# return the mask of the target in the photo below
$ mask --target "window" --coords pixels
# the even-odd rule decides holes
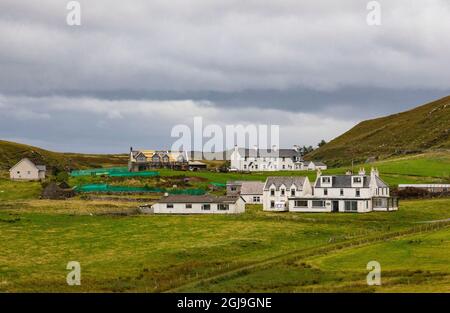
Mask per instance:
[[[27,171],[27,174],[30,175],[31,173],[31,171]]]
[[[229,210],[229,205],[227,204],[218,204],[218,210],[222,211],[226,211]]]
[[[283,164],[282,169],[285,169],[287,167],[284,165]]]
[[[270,190],[270,195],[273,196],[275,196],[275,190],[273,189]]]
[[[211,208],[211,205],[209,204],[203,204],[202,206],[202,210],[208,210],[208,212]]]
[[[340,189],[340,196],[344,196],[344,189]]]
[[[281,195],[284,196],[285,194],[285,189],[281,189],[280,192],[281,190]]]
[[[186,204],[186,209],[192,209],[192,204]]]
[[[247,165],[243,165],[245,166],[242,168],[247,169]]]
[[[275,208],[275,201],[271,201],[270,204],[270,208]]]
[[[321,200],[313,200],[312,203],[312,207],[315,208],[324,208],[325,206],[325,201]]]
[[[362,182],[362,177],[353,177],[353,183],[357,183],[358,184]]]
[[[360,189],[356,189],[356,197],[360,197]]]
[[[291,189],[291,196],[295,196],[296,190],[295,189]]]
[[[17,171],[17,174],[20,174],[20,171]]]
[[[254,196],[253,198],[253,202],[260,202],[260,197],[258,196]]]
[[[357,210],[357,201],[345,201],[345,211],[352,212],[358,211]]]
[[[326,188],[324,188],[324,196],[327,196],[328,194],[328,189]]]
[[[329,177],[322,177],[322,183],[329,184],[331,182],[331,178]]]
[[[255,169],[258,169],[258,166],[259,165],[255,164]]]
[[[306,200],[296,200],[295,203],[295,207],[302,207],[307,208],[308,206],[308,201]]]
[[[174,207],[174,205],[172,204],[166,204],[166,208],[169,209],[175,208]]]

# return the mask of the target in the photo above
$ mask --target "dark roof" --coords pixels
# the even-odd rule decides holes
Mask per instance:
[[[352,177],[358,176],[360,175],[337,175],[335,176],[331,176],[332,178],[332,187],[330,188],[352,188]],[[364,175],[363,178],[363,187],[361,188],[369,188],[371,179],[371,176]],[[375,180],[377,187],[388,187],[388,185],[384,182],[379,177],[375,176]],[[317,179],[315,186],[316,188],[320,188],[321,186],[321,179]],[[329,175],[324,175],[321,177],[326,177]]]
[[[243,157],[285,157],[289,158],[298,157],[302,158],[302,156],[301,152],[293,149],[279,149],[275,150],[271,149],[255,149],[239,148],[238,150],[239,154]]]
[[[220,197],[209,195],[170,195],[160,199],[157,203],[235,203],[239,197],[235,196],[220,196]]]
[[[270,186],[274,185],[277,191],[283,184],[286,188],[290,188],[292,185],[296,185],[297,190],[303,190],[303,187],[306,180],[306,177],[300,176],[290,176],[292,177],[284,176],[275,176],[271,177],[268,177],[264,186],[264,190],[269,190]]]

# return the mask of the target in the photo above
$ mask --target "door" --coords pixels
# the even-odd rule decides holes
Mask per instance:
[[[335,212],[339,212],[339,201],[333,201],[332,204],[332,211]]]

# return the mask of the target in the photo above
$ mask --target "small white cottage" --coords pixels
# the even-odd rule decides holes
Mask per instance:
[[[9,170],[10,174],[10,180],[28,180],[30,181],[35,180],[40,180],[45,179],[46,175],[46,165],[35,165],[32,161],[27,158],[24,158],[15,165]]]
[[[239,196],[226,196],[218,197],[211,195],[170,195],[162,198],[154,204],[151,207],[150,213],[161,214],[236,214],[245,212],[245,201]]]

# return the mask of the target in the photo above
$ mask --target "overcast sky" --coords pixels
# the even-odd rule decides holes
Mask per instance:
[[[69,26],[66,22],[66,0],[0,0],[0,138],[27,143],[59,151],[88,152],[126,152],[131,145],[137,148],[170,148],[175,139],[170,136],[172,127],[178,124],[191,125],[195,116],[202,116],[205,124],[280,124],[280,144],[287,148],[294,144],[315,145],[322,139],[330,140],[365,119],[399,112],[450,94],[450,0],[381,0],[381,26],[368,26],[366,19],[368,13],[365,0],[326,1],[276,0],[271,1],[249,0],[129,0],[81,0],[81,26]]]

